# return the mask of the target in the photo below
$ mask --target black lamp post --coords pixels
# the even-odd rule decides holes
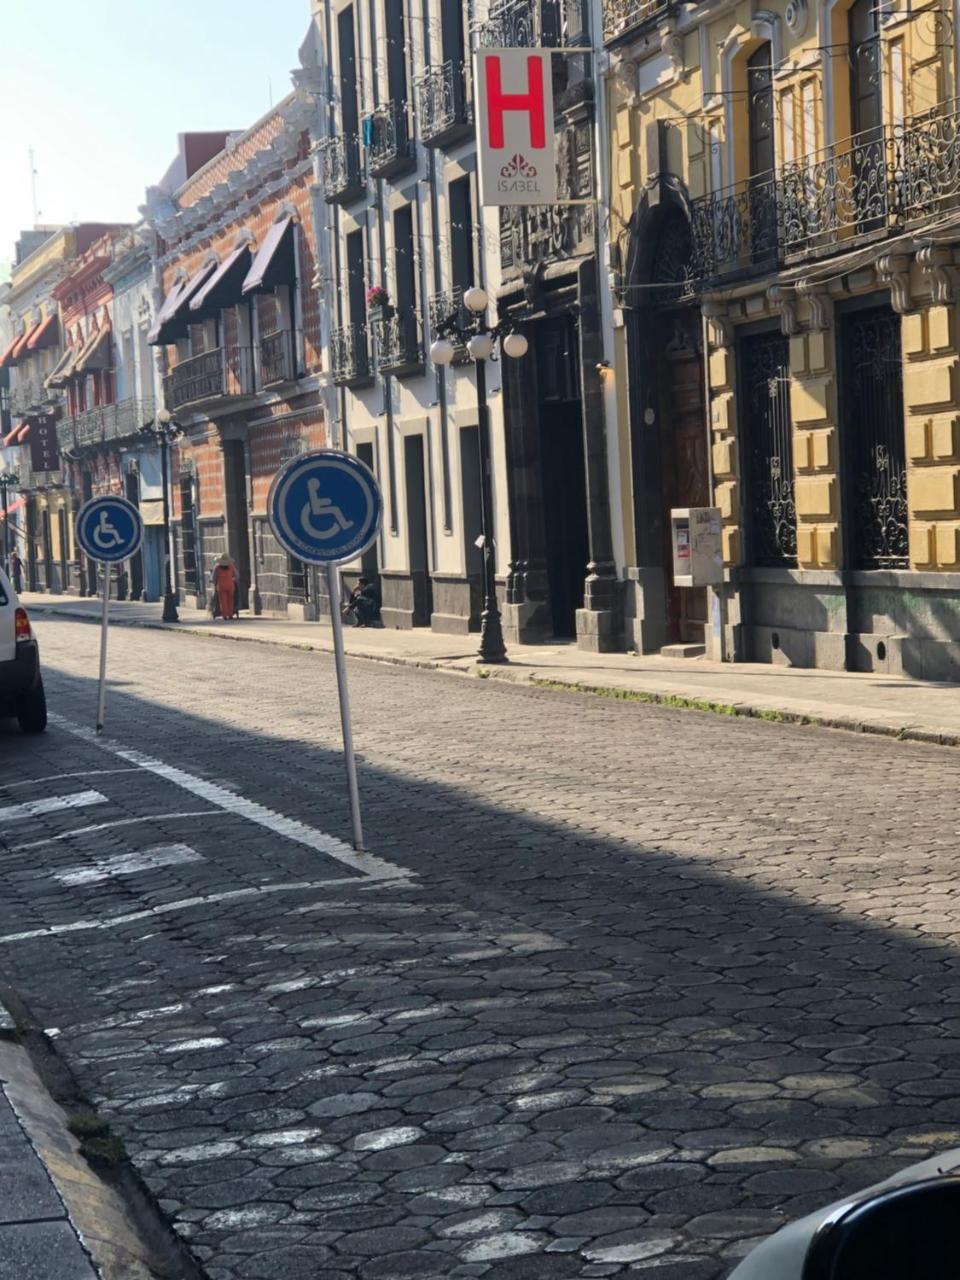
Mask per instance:
[[[169,485],[168,463],[169,444],[181,434],[181,429],[168,410],[164,408],[157,413],[155,421],[141,429],[142,434],[152,437],[159,445],[161,462],[164,559],[164,589],[162,622],[178,622],[179,617],[172,585],[170,547]]]
[[[452,315],[437,325],[430,353],[432,362],[439,366],[450,365],[456,352],[451,337],[465,346],[476,367],[478,406],[478,434],[484,578],[484,602],[481,619],[479,662],[492,664],[508,662],[496,592],[496,552],[493,536],[493,514],[489,416],[486,391],[486,361],[492,357],[498,338],[504,354],[511,358],[521,358],[528,349],[527,339],[510,320],[501,320],[496,326],[489,326],[483,319],[489,301],[484,289],[474,286],[464,291],[463,304],[472,317],[468,325],[461,325],[457,316]]]
[[[9,516],[7,512],[8,498],[8,488],[12,488],[19,484],[19,476],[12,472],[2,471],[0,475],[0,507],[2,507],[3,523],[3,567],[5,572],[9,572]]]

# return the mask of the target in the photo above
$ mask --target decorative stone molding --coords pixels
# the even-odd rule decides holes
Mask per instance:
[[[807,0],[788,0],[784,13],[785,20],[789,30],[794,37],[800,37],[805,33],[808,19],[808,7]]]
[[[877,258],[876,271],[878,280],[890,288],[892,308],[898,315],[910,310],[913,304],[910,283],[910,258],[908,254],[886,253]]]
[[[636,61],[621,56],[612,61],[611,70],[614,80],[628,93],[628,104],[632,107],[637,105],[639,96],[638,73],[638,65]]]
[[[731,345],[733,340],[733,328],[726,304],[707,299],[702,302],[701,310],[708,327],[708,334],[711,345],[718,347],[726,347]]]
[[[671,18],[661,24],[658,30],[661,51],[670,59],[672,69],[675,75],[681,74],[684,70],[683,39],[677,30],[677,24],[675,19]]]
[[[953,266],[953,253],[949,247],[944,245],[925,245],[917,251],[916,259],[931,293],[931,300],[934,305],[948,305],[953,303],[955,296],[954,285],[956,270]]]
[[[796,294],[807,302],[811,311],[810,326],[811,330],[822,332],[832,327],[832,301],[821,281],[804,279],[797,282],[795,288]]]
[[[772,307],[779,310],[781,331],[784,336],[792,336],[799,332],[799,326],[797,314],[797,299],[793,289],[788,286],[775,285],[768,288],[766,296]]]

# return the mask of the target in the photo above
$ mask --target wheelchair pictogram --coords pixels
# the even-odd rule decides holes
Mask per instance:
[[[321,484],[319,479],[313,477],[307,481],[309,498],[302,508],[300,521],[304,531],[307,535],[323,540],[327,540],[353,527],[355,522],[346,518],[342,511],[331,499],[320,495]],[[333,523],[321,528],[314,522],[314,518],[332,520]]]
[[[94,529],[91,536],[97,547],[102,550],[112,550],[120,545],[122,541],[121,536],[111,522],[107,510],[101,510],[98,524]]]

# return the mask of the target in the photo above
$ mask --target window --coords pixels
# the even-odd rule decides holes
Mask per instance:
[[[356,230],[346,235],[347,291],[347,309],[348,323],[352,326],[363,325],[365,318],[365,274],[363,236],[363,230]]]
[[[348,143],[356,140],[358,133],[358,107],[355,39],[353,6],[349,5],[339,13],[337,19],[340,89],[341,127]]]
[[[770,42],[760,45],[747,62],[749,155],[751,177],[764,174],[774,168],[773,99]]]
[[[782,161],[784,165],[791,165],[796,158],[795,97],[793,89],[786,89],[781,96],[782,146]]]
[[[454,291],[466,289],[474,282],[473,231],[473,220],[470,177],[466,176],[451,183],[448,189],[448,202],[450,229],[451,263],[451,283]]]
[[[800,125],[801,147],[802,154],[806,156],[811,155],[817,150],[817,127],[816,82],[808,79],[801,87],[801,116]]]
[[[407,93],[405,24],[403,0],[384,0],[385,31],[387,46],[387,90],[390,101],[398,106],[406,105]]]

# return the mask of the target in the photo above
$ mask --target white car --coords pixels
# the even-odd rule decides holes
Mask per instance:
[[[6,574],[0,568],[0,715],[14,715],[24,733],[41,733],[47,726],[47,713],[45,695],[40,669],[38,645],[26,610],[20,605],[16,594]]]

